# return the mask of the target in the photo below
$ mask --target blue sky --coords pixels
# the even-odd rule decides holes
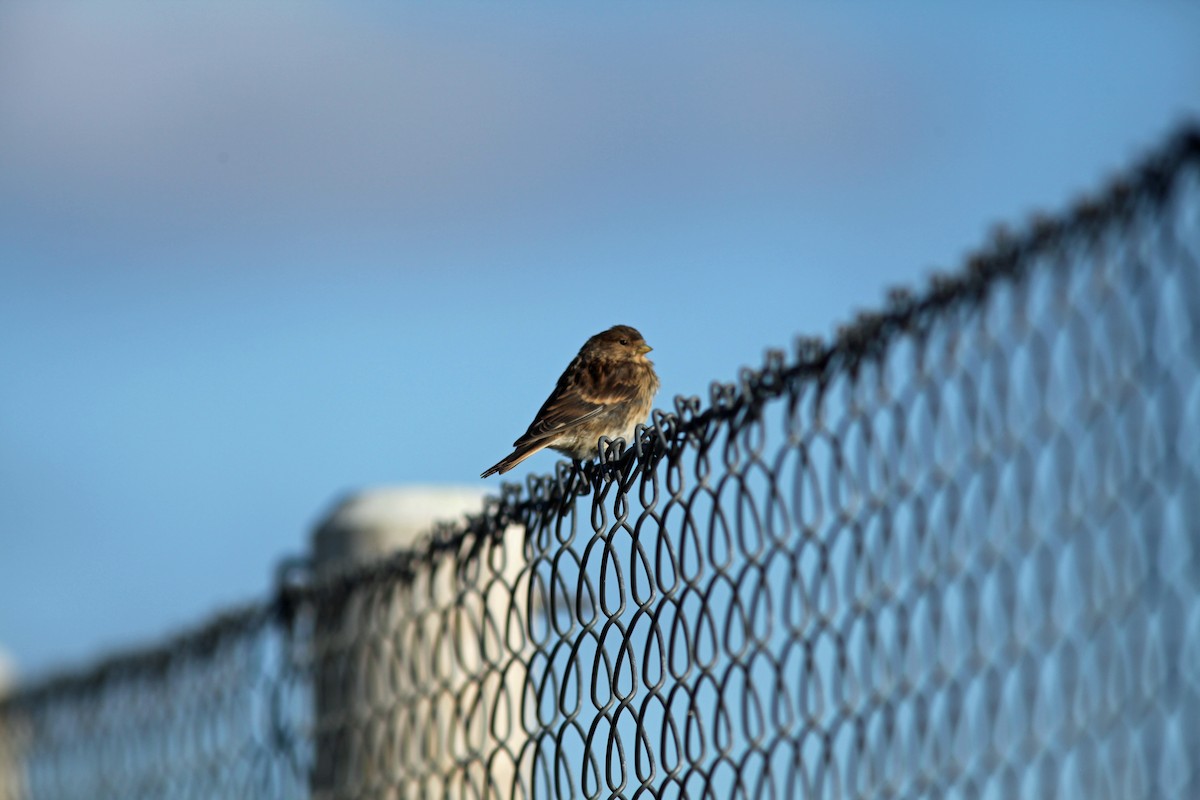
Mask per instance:
[[[448,483],[480,487],[479,472],[505,454],[586,336],[618,322],[636,325],[655,348],[664,408],[675,394],[700,394],[798,335],[826,335],[860,309],[878,306],[888,286],[917,284],[934,268],[952,268],[999,222],[1018,223],[1035,210],[1056,210],[1102,183],[1200,106],[1200,10],[1182,3],[831,5],[607,4],[603,10],[535,5],[298,4],[82,5],[0,4],[0,643],[26,675],[85,661],[118,646],[145,642],[227,605],[267,594],[276,561],[306,549],[310,527],[344,491],[383,484]],[[548,453],[528,460],[513,476],[552,469]]]

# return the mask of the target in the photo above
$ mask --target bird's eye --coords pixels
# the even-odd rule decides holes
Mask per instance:
[[[619,341],[621,345],[626,346],[629,344],[629,340],[625,338],[621,338]]]

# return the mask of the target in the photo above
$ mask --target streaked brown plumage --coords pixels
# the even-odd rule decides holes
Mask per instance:
[[[514,452],[482,473],[481,477],[505,473],[533,454],[547,447],[557,450],[576,460],[588,459],[597,455],[599,437],[622,438],[630,444],[636,426],[645,420],[651,409],[654,396],[660,385],[652,364],[644,355],[651,350],[637,330],[626,325],[618,325],[590,338],[562,374],[552,392],[525,433],[514,442]]]

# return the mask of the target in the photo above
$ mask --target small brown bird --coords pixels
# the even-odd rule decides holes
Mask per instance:
[[[617,325],[590,338],[562,374],[549,398],[544,403],[526,432],[514,442],[514,452],[481,474],[483,478],[510,470],[530,456],[546,447],[560,451],[575,460],[583,460],[596,456],[599,437],[622,438],[630,444],[636,426],[647,418],[660,383],[651,363],[645,356],[651,349],[637,330],[626,325]]]

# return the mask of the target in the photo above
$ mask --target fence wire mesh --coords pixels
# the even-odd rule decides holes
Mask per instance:
[[[270,603],[242,610],[146,652],[119,655],[89,671],[18,690],[0,704],[0,798],[898,798],[943,797],[1191,798],[1200,796],[1200,134],[1188,128],[1108,191],[1062,217],[1038,219],[1020,236],[1001,234],[957,274],[935,279],[923,294],[893,293],[883,313],[864,315],[829,344],[802,342],[700,399],[679,399],[625,452],[609,448],[599,464],[507,486],[476,518],[434,531],[426,547],[350,573],[290,576]]]

